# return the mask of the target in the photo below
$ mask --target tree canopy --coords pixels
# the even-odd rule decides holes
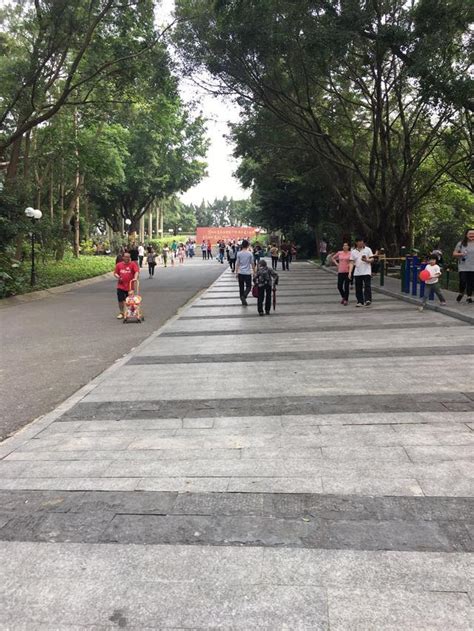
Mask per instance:
[[[413,240],[415,215],[439,184],[455,177],[460,187],[468,184],[471,170],[473,90],[467,74],[473,49],[469,31],[473,8],[462,0],[417,0],[408,4],[399,0],[377,0],[371,3],[279,0],[218,0],[212,3],[199,0],[177,0],[177,16],[180,20],[174,37],[188,72],[212,74],[215,92],[234,95],[243,109],[243,121],[233,131],[238,144],[236,154],[245,157],[239,172],[244,182],[263,192],[263,181],[266,177],[264,200],[280,199],[292,190],[290,206],[296,215],[309,204],[308,212],[318,216],[326,201],[341,223],[383,245],[397,247]],[[325,201],[315,205],[314,198]]]

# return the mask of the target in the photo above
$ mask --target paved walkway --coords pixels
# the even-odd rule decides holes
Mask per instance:
[[[223,270],[216,262],[194,258],[183,266],[157,267],[154,279],[149,280],[147,271],[143,266],[141,288],[146,319],[142,325],[123,326],[121,321],[114,319],[118,311],[115,288],[116,282],[113,276],[80,286],[55,288],[53,293],[44,291],[26,295],[25,299],[36,298],[26,304],[14,299],[0,300],[0,422],[0,441],[41,415],[50,411],[155,331],[200,291],[207,288]]]
[[[55,411],[0,445],[0,629],[199,629],[444,630],[472,630],[473,580],[473,519],[474,361],[472,329],[468,324],[431,311],[420,314],[410,305],[378,294],[371,309],[339,306],[332,276],[300,262],[281,276],[276,313],[258,319],[253,299],[247,310],[238,304],[235,280],[228,271],[183,313]]]

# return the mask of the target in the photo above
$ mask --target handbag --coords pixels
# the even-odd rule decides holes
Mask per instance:
[[[253,285],[252,290],[252,295],[254,298],[258,298],[259,290],[258,286],[257,285]]]

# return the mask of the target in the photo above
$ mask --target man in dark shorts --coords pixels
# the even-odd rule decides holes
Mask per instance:
[[[116,264],[115,268],[114,275],[118,280],[117,287],[117,295],[120,312],[117,316],[118,319],[123,319],[124,313],[125,301],[130,290],[130,282],[138,279],[139,273],[139,268],[137,263],[131,260],[130,253],[126,252],[123,255],[123,261]]]

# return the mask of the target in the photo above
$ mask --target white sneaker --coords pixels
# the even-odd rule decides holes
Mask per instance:
[[[422,305],[423,306],[420,306],[416,309],[420,312],[423,312],[424,310],[424,306]]]
[[[366,303],[365,301],[365,306],[367,307],[371,305],[371,301],[367,301]]]
[[[361,303],[358,303],[357,302],[356,307],[362,307],[365,306]]]

